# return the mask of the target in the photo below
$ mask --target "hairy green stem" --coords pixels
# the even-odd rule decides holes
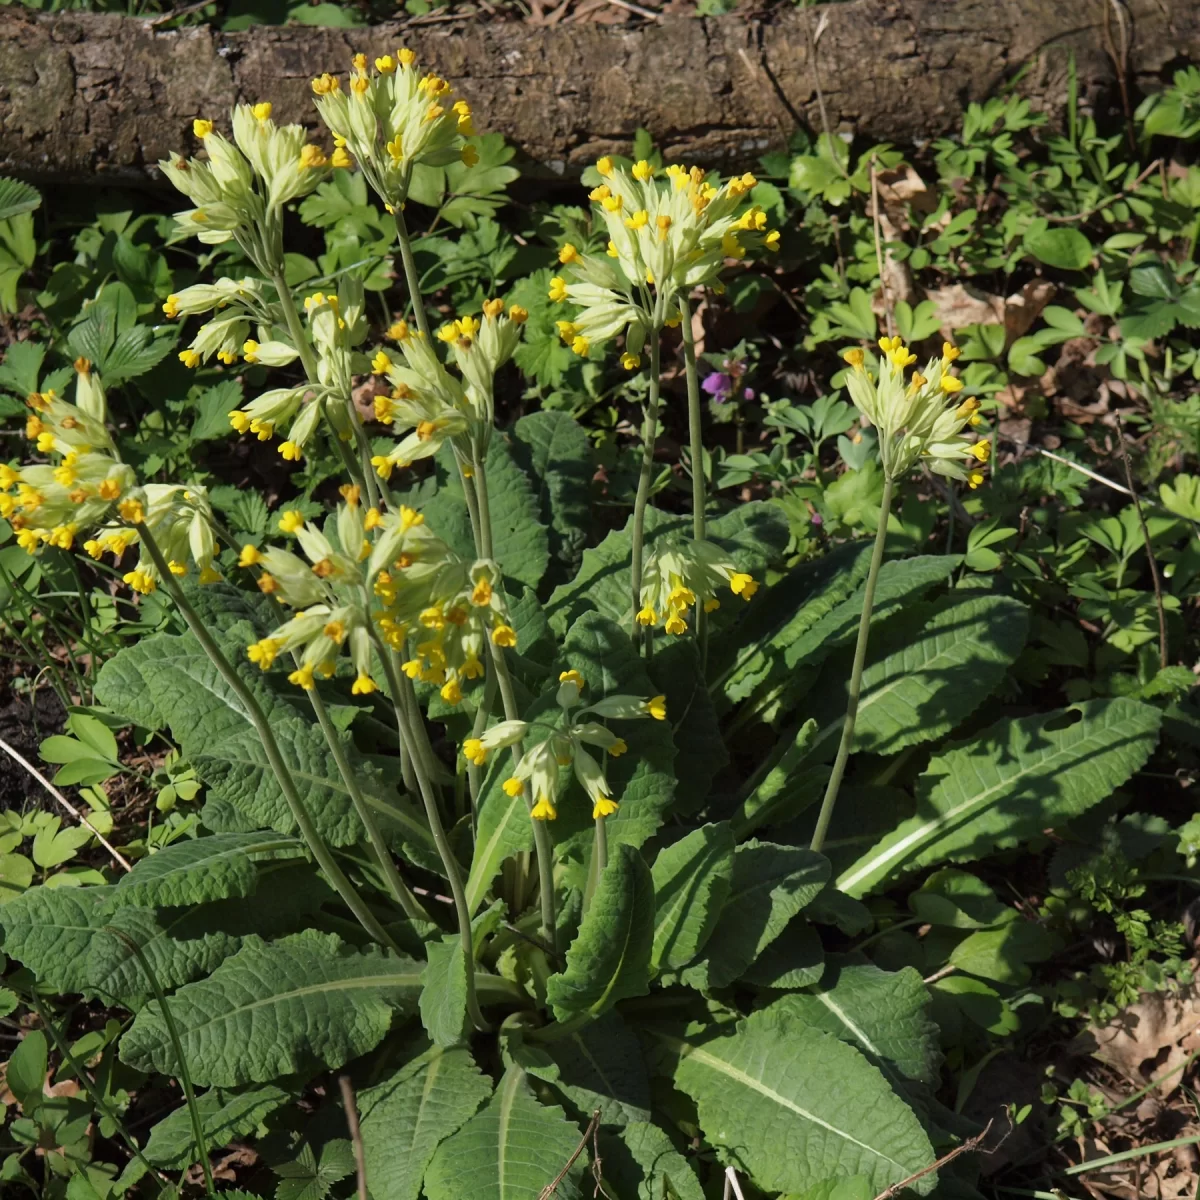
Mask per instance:
[[[460,866],[447,838],[433,785],[419,751],[412,744],[415,735],[411,727],[411,716],[397,699],[402,695],[401,685],[391,656],[381,649],[380,657],[387,675],[401,742],[410,742],[410,752],[427,818],[451,891],[458,923],[465,965],[467,1011],[473,1026],[482,1032],[490,1028],[480,1010],[475,988],[475,965],[471,916],[465,894]]]
[[[321,729],[356,812],[368,835],[379,867],[390,893],[409,919],[428,921],[429,915],[408,887],[399,873],[380,828],[363,794],[321,697],[315,687],[308,691],[309,699]]]
[[[863,602],[849,686],[846,714],[836,757],[823,799],[811,845],[812,851],[820,851],[824,843],[850,752],[858,710],[875,590],[882,563],[894,483],[890,477],[885,476],[879,515],[879,523],[868,574],[864,587]]]
[[[411,240],[401,206],[396,208],[394,215],[404,272],[416,323],[421,334],[428,339],[431,334],[421,292],[420,281],[412,251]]]
[[[640,642],[643,632],[635,617],[641,606],[641,594],[644,559],[644,524],[653,470],[654,449],[657,436],[660,381],[660,351],[659,336],[656,332],[649,343],[650,355],[649,395],[646,406],[643,433],[643,453],[634,507],[631,537],[631,569],[633,608],[633,630],[635,639]]]
[[[310,383],[315,383],[319,377],[318,364],[307,336],[291,291],[286,282],[283,268],[277,268],[271,272],[271,278],[284,314],[285,322],[299,355],[306,377]]]
[[[472,738],[480,738],[486,729],[491,713],[497,688],[496,671],[489,672],[485,680],[483,694],[478,705],[472,728]],[[474,837],[476,829],[479,790],[482,782],[480,770],[474,763],[468,762],[467,770],[471,801],[472,831]]]
[[[203,1125],[178,1031],[172,1012],[156,976],[137,941],[123,932],[107,925],[104,931],[118,938],[135,956],[152,990],[163,1017],[177,1062],[180,1080],[191,1121],[197,1154],[203,1171],[208,1196],[216,1196],[215,1187]]]
[[[137,526],[140,540],[154,563],[160,577],[191,631],[224,680],[238,697],[257,734],[290,812],[312,856],[366,932],[382,945],[397,950],[395,944],[345,875],[325,844],[299,794],[289,769],[283,758],[269,723],[259,703],[223,652],[178,585],[148,527],[143,523]]]
[[[693,513],[693,537],[698,542],[704,540],[706,535],[706,488],[705,465],[701,418],[701,404],[695,347],[690,308],[686,297],[681,295],[679,299],[682,338],[688,403]],[[697,638],[700,650],[702,668],[707,665],[708,649],[708,614],[701,603],[696,612]]]
[[[110,1121],[137,1161],[141,1163],[148,1173],[164,1182],[169,1182],[147,1159],[117,1113],[111,1107],[83,1064],[73,1054],[68,1044],[52,1021],[45,1007],[37,996],[36,990],[26,994],[22,994],[22,998],[33,1007],[62,1057],[79,1079],[99,1112]],[[178,1196],[178,1188],[174,1190]]]

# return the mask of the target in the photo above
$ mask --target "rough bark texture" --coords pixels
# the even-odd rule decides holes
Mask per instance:
[[[1157,89],[1177,66],[1200,59],[1200,5],[1194,0],[855,0],[806,11],[787,10],[762,23],[735,16],[710,19],[672,18],[635,27],[570,24],[547,28],[516,22],[356,30],[262,27],[229,35],[203,27],[163,33],[136,19],[92,14],[33,15],[10,7],[0,13],[0,170],[43,180],[102,177],[112,182],[147,182],[159,157],[192,144],[188,125],[197,113],[220,117],[235,101],[272,99],[279,119],[313,121],[308,79],[325,70],[345,70],[352,52],[407,44],[473,102],[479,129],[500,131],[520,149],[536,172],[565,174],[606,151],[627,149],[636,127],[646,126],[669,154],[723,167],[749,165],[766,149],[781,145],[799,121],[819,130],[821,119],[810,45],[817,30],[820,83],[830,128],[903,143],[925,139],[953,129],[968,101],[982,98],[1025,69],[1019,87],[1039,108],[1062,110],[1069,51],[1076,53],[1082,102],[1120,103],[1116,66],[1128,31],[1128,85],[1132,93]]]

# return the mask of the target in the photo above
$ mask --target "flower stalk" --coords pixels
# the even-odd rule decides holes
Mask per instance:
[[[644,527],[653,470],[654,449],[657,436],[660,380],[660,344],[657,336],[651,336],[649,343],[649,395],[646,404],[643,431],[643,453],[633,513],[631,537],[631,570],[633,613],[637,613],[641,607],[641,599],[644,559]],[[640,640],[644,632],[634,616],[634,638]],[[650,651],[651,637],[647,635],[645,641],[647,656]]]
[[[679,297],[682,342],[688,402],[693,512],[693,537],[697,544],[706,540],[706,491],[705,462],[702,432],[700,391],[690,306],[685,295]],[[702,606],[697,613],[697,638],[700,650],[702,669],[707,665],[708,635],[708,614]]]
[[[862,680],[875,592],[883,558],[894,483],[890,477],[885,476],[879,515],[879,522],[867,578],[864,586],[863,603],[848,691],[847,708],[836,757],[823,799],[811,845],[813,851],[818,853],[822,849],[833,813],[851,748],[859,705]]]

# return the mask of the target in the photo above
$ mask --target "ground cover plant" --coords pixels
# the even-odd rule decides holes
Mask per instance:
[[[1187,797],[1194,757],[1195,456],[1197,168],[1187,162],[1200,79],[1190,71],[1106,132],[1075,104],[1057,132],[1013,96],[971,107],[964,128],[913,165],[894,147],[803,136],[751,175],[664,161],[649,138],[588,170],[579,194],[504,209],[517,172],[448,84],[394,47],[312,80],[328,141],[274,123],[269,101],[198,117],[162,170],[187,203],[171,216],[116,196],[41,227],[38,193],[11,181],[0,194],[8,466],[0,466],[0,566],[11,703],[47,696],[38,737],[2,747],[20,784],[0,826],[6,1192],[81,1200],[129,1195],[631,1197],[1045,1194],[1087,1170],[1112,1190],[1195,1183],[1173,1150],[1200,1139],[1179,1107],[1113,1117],[1155,1087],[1167,1097],[1192,1060],[1181,1017],[1158,1044],[1129,1033],[1130,1012],[1189,1003],[1197,832]]]

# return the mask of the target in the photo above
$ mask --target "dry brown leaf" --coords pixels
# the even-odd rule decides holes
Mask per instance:
[[[908,205],[920,212],[931,212],[936,208],[937,196],[929,190],[920,176],[912,166],[905,164],[895,169],[878,172],[876,176],[881,204],[887,217],[898,227],[905,230],[911,227],[908,217]]]
[[[1103,1026],[1090,1026],[1071,1043],[1071,1051],[1090,1055],[1112,1066],[1140,1086],[1156,1078],[1161,1079],[1156,1090],[1162,1097],[1170,1096],[1180,1085],[1184,1072],[1178,1070],[1167,1079],[1161,1077],[1181,1065],[1200,1045],[1200,986],[1194,984],[1175,993],[1147,993]]]
[[[1002,297],[963,284],[953,285],[928,291],[926,296],[934,303],[943,335],[947,336],[957,330],[970,325],[1003,323],[1005,307]]]
[[[1033,280],[1024,286],[1020,292],[1009,296],[1005,301],[1004,318],[1007,339],[1009,344],[1027,332],[1056,294],[1056,286],[1047,280]]]

